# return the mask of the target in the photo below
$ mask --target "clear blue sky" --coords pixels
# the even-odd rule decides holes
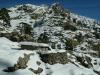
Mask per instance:
[[[55,2],[57,2],[61,3],[61,5],[67,9],[69,9],[74,12],[85,16],[100,20],[100,0],[0,0],[0,8],[5,7],[16,6],[14,5],[21,4],[25,4],[29,3],[38,5],[43,4],[49,4],[49,5]]]

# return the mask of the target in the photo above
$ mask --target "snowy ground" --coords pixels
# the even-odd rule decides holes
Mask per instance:
[[[65,65],[58,64],[51,66],[50,65],[51,69],[52,73],[53,71],[52,75],[84,75],[82,74],[87,75],[98,75],[96,74],[92,71],[92,70],[84,68],[78,67],[71,63],[69,63]]]
[[[12,47],[15,47],[15,44],[17,49],[19,47],[17,45],[18,43],[11,42],[11,41],[5,38],[0,38],[0,45],[1,43],[0,48],[0,75],[23,75],[21,74],[26,75],[36,75],[34,74],[30,71],[27,69],[32,68],[36,70],[37,70],[38,66],[36,63],[36,61],[40,61],[41,62],[39,57],[35,52],[24,50],[17,50]],[[10,67],[17,63],[19,57],[23,57],[24,53],[28,54],[33,53],[34,53],[34,55],[30,57],[30,59],[28,63],[27,62],[28,67],[26,69],[22,70],[21,69],[15,72],[9,73],[4,72],[1,70],[8,68],[6,67]],[[45,67],[43,63],[39,66],[42,67],[44,70],[45,68]],[[41,75],[45,75],[45,69],[41,74]]]
[[[31,68],[35,70],[39,69],[37,68],[40,67],[44,70],[43,71],[40,75],[47,75],[45,74],[52,75],[96,75],[98,74],[94,73],[92,69],[89,69],[85,68],[82,66],[81,65],[77,66],[71,63],[65,64],[66,65],[59,64],[51,65],[43,63],[40,59],[38,54],[36,52],[24,50],[17,50],[15,49],[19,47],[18,44],[18,43],[13,42],[9,40],[8,39],[3,37],[4,38],[0,38],[0,45],[1,43],[0,48],[0,75],[37,75],[27,69]],[[31,56],[30,59],[27,64],[29,66],[25,69],[20,69],[14,72],[9,73],[1,71],[4,69],[10,66],[12,66],[17,63],[19,57],[23,57],[24,53],[28,54],[33,53],[35,54]],[[40,61],[41,63],[41,65],[39,66],[36,64],[36,61]],[[100,68],[100,67],[96,66],[95,65],[95,69]]]
[[[40,67],[44,70],[43,71],[40,75],[97,75],[93,70],[100,72],[100,58],[90,56],[89,53],[90,52],[94,53],[88,47],[87,48],[88,44],[87,42],[84,42],[77,46],[75,49],[76,52],[73,52],[73,54],[69,53],[68,56],[70,60],[71,61],[75,63],[68,62],[70,63],[64,64],[66,65],[58,64],[52,65],[46,64],[40,60],[40,58],[38,54],[34,51],[23,50],[19,50],[20,46],[19,47],[19,43],[15,42],[13,42],[4,37],[0,37],[0,75],[37,75],[35,74],[28,69],[31,68],[37,71],[38,67]],[[40,36],[42,34],[45,32],[47,32],[49,35],[51,43],[52,42],[56,42],[56,50],[52,49],[51,49],[50,53],[56,53],[58,50],[59,52],[63,52],[63,49],[65,49],[65,44],[61,41],[64,41],[64,43],[67,38],[70,39],[76,39],[74,38],[77,34],[81,33],[83,37],[84,36],[87,34],[92,37],[85,40],[89,40],[94,42],[98,41],[94,36],[92,33],[94,31],[93,28],[100,28],[100,24],[97,24],[96,21],[97,20],[92,19],[72,13],[69,14],[71,20],[70,20],[74,25],[73,20],[76,19],[76,22],[81,22],[84,24],[86,24],[86,26],[81,26],[80,24],[79,29],[80,30],[75,31],[67,30],[63,30],[65,29],[61,26],[56,26],[55,24],[59,21],[62,21],[62,19],[60,20],[61,17],[64,18],[61,16],[57,16],[60,17],[57,19],[52,17],[58,17],[53,15],[55,14],[54,13],[50,14],[49,13],[50,10],[52,10],[52,7],[48,8],[48,6],[43,6],[45,5],[38,6],[29,4],[25,5],[29,8],[28,9],[32,9],[33,10],[31,13],[25,12],[22,10],[18,10],[19,6],[20,7],[24,5],[19,5],[15,7],[9,8],[10,12],[9,13],[11,20],[10,19],[11,27],[9,28],[4,28],[4,30],[0,32],[5,33],[16,31],[17,31],[17,26],[19,26],[21,22],[28,23],[26,24],[33,25],[31,26],[35,28],[33,29],[34,35],[34,39],[37,40]],[[33,53],[35,55],[31,55],[30,59],[27,64],[28,67],[25,69],[20,69],[14,72],[7,73],[2,71],[8,67],[15,66],[13,65],[17,63],[19,57],[24,57],[24,53],[27,54]],[[93,66],[92,68],[86,68],[83,66],[78,63],[80,62],[77,62],[75,56],[73,55],[80,56],[89,56],[92,60],[91,62]],[[32,19],[32,14],[37,14],[42,15],[44,16],[41,16],[36,19]],[[60,45],[61,43],[61,47],[60,51],[59,50],[59,49],[57,50],[57,45]],[[66,17],[64,20],[65,22],[69,21],[68,17],[66,15]],[[40,66],[35,63],[38,61],[42,62]],[[4,21],[0,20],[1,26],[0,28],[3,28],[2,24],[3,22]],[[46,45],[45,46],[49,47],[49,45]],[[57,21],[57,22],[53,22],[51,21]],[[37,44],[35,43],[34,43],[35,46]],[[44,44],[41,45],[43,46],[45,45]],[[80,49],[83,48],[84,50]],[[45,15],[42,14],[46,13],[45,14]],[[43,21],[43,23],[40,22]],[[95,22],[96,24],[94,24]],[[82,29],[80,28],[82,27]],[[33,42],[31,43],[33,44]],[[35,26],[36,25],[38,26]],[[25,42],[24,43],[25,45]],[[39,43],[38,44],[39,46]]]

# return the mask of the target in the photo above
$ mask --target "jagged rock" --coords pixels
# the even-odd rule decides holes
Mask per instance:
[[[64,17],[65,13],[63,7],[61,7],[59,3],[56,3],[51,6],[52,9],[56,16],[57,15],[63,15]]]
[[[10,38],[11,34],[12,33],[0,33],[0,37],[3,37]]]
[[[27,34],[24,34],[22,35],[17,32],[12,32],[10,33],[0,33],[0,37],[5,37],[11,40],[12,41],[16,42],[23,41],[29,41],[33,40],[32,36]]]
[[[80,57],[76,57],[77,61],[82,65],[85,67],[89,68],[89,67],[87,63],[86,64],[84,58]]]
[[[24,54],[24,58],[20,57],[19,58],[17,64],[13,67],[20,69],[25,69],[27,66],[27,64],[30,58],[30,55]]]
[[[100,71],[92,70],[99,75],[100,75]]]
[[[85,58],[90,68],[93,67],[92,62],[91,64],[92,59],[90,57],[86,56]]]
[[[67,53],[65,52],[60,53],[58,52],[59,53],[54,53],[44,54],[40,54],[41,60],[46,63],[53,64],[59,63],[62,64],[66,64],[68,61],[67,57]]]
[[[91,58],[86,56],[84,57],[82,57],[76,56],[77,61],[81,63],[80,64],[87,68],[89,68],[93,67],[93,66],[91,62]]]
[[[36,65],[41,65],[41,62],[39,61],[35,62],[38,64]]]
[[[2,8],[1,10],[0,8],[0,20],[3,20],[3,25],[6,29],[7,28],[11,27],[10,21],[10,17],[7,9],[6,8]]]
[[[31,68],[29,68],[29,70],[36,74],[38,74],[42,73],[43,69],[39,67],[37,68],[39,69],[35,70]]]
[[[8,72],[13,72],[19,69],[25,69],[27,66],[27,64],[30,58],[30,55],[34,55],[32,54],[27,54],[29,55],[26,54],[25,53],[23,58],[21,57],[20,56],[16,64],[15,63],[13,67],[8,67],[8,68],[3,70],[3,71]]]
[[[13,67],[7,67],[9,68],[2,70],[5,72],[14,72],[15,70],[15,68]]]

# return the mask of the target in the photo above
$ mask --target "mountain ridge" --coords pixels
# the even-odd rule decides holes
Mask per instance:
[[[12,7],[7,10],[6,8],[0,10],[0,49],[1,53],[0,57],[1,59],[5,59],[5,61],[9,60],[10,63],[13,59],[13,61],[10,66],[6,66],[8,67],[2,69],[1,74],[6,75],[5,72],[11,72],[12,75],[12,71],[17,72],[20,74],[31,74],[29,73],[36,75],[37,73],[43,75],[70,75],[100,75],[100,26],[100,22],[99,22],[94,19],[93,19],[78,15],[68,10],[66,10],[57,3],[55,3],[50,6],[41,5],[43,6],[37,6],[29,4],[19,5],[15,7]],[[6,54],[9,57],[5,57]],[[2,61],[0,63],[3,64]],[[9,58],[13,57],[12,58],[12,59]]]

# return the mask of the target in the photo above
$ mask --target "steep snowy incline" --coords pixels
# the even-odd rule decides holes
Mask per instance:
[[[44,71],[40,74],[42,75],[46,75],[45,70],[45,65],[44,64],[40,59],[38,55],[37,53],[36,55],[36,52],[24,50],[15,50],[18,49],[18,43],[15,43],[11,41],[6,38],[0,38],[0,45],[1,43],[0,48],[0,75],[23,75],[21,74],[26,75],[32,75],[30,74],[37,75],[35,74],[28,69],[31,68],[36,70],[39,68],[37,67],[41,67],[43,70]],[[18,60],[21,56],[23,59],[24,55],[25,54],[29,55],[27,54],[33,54],[30,58],[27,64],[27,68],[25,69],[20,69],[15,72],[10,72],[10,73],[2,71],[5,69],[7,69],[7,67],[11,67],[15,65],[18,61]],[[40,64],[42,65],[38,66],[36,62],[38,62],[37,61],[42,63]],[[14,48],[16,49],[12,49],[12,47]]]

